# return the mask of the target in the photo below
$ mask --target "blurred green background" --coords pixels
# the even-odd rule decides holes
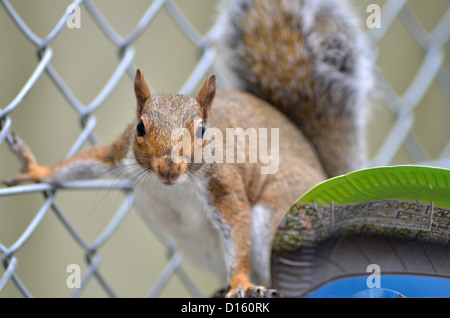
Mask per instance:
[[[145,297],[166,265],[166,250],[143,224],[131,205],[129,212],[115,233],[100,250],[102,257],[101,272],[121,297]],[[16,110],[10,114],[14,130],[31,148],[41,164],[52,164],[65,156],[81,131],[77,114],[68,104],[48,76],[44,74]],[[51,46],[54,53],[51,64],[82,103],[87,104],[93,100],[113,73],[118,63],[117,49],[105,36],[83,5],[81,11],[81,29],[64,29]],[[19,262],[16,272],[32,294],[38,297],[65,297],[74,292],[66,287],[68,264],[79,264],[83,274],[86,269],[84,251],[73,240],[51,211],[16,256]],[[163,8],[134,45],[136,52],[134,64],[143,69],[152,88],[158,92],[177,92],[193,69],[199,57],[197,48],[188,40]],[[12,101],[38,64],[34,47],[25,37],[1,7],[0,12],[0,109]],[[73,190],[58,192],[56,202],[85,239],[91,242],[99,235],[124,200],[123,194],[115,190]],[[380,42],[377,63],[379,70],[398,94],[402,94],[411,82],[424,58],[424,52],[414,41],[402,22],[397,18]],[[450,116],[449,95],[434,81],[427,93],[415,110],[416,120],[412,129],[432,158],[438,156],[450,138],[449,120]],[[95,114],[97,119],[96,135],[102,142],[109,142],[119,135],[135,114],[135,101],[131,77],[123,77],[117,87]],[[0,243],[8,247],[20,236],[43,202],[42,194],[29,194],[0,197]],[[44,38],[64,13],[70,1],[52,0],[22,1],[10,3],[38,37]],[[125,36],[132,31],[151,1],[97,0],[93,2],[118,33]],[[199,32],[204,36],[216,20],[216,0],[179,0],[174,1]],[[395,116],[379,100],[369,118],[368,140],[370,157],[375,155],[395,121]],[[425,29],[430,32],[449,5],[449,0],[409,0],[408,2]],[[182,263],[206,294],[211,294],[220,287],[214,277],[186,261]],[[0,147],[0,180],[12,177],[19,171],[19,163],[3,143]],[[191,295],[175,275],[160,296],[165,297],[185,297]],[[107,296],[94,278],[82,293],[82,297],[102,297]],[[364,22],[368,14],[365,9],[370,2],[383,5],[385,1],[365,1],[354,1],[354,5]],[[401,146],[390,164],[411,163],[412,159]],[[22,296],[11,280],[1,293],[0,297]],[[450,41],[446,41],[445,68],[450,71]],[[5,271],[0,266],[0,278]]]

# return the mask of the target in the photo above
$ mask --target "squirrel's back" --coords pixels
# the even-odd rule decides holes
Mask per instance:
[[[365,156],[363,129],[367,104],[363,102],[372,83],[371,66],[368,61],[364,36],[354,16],[342,0],[238,0],[224,2],[222,20],[226,24],[224,33],[219,42],[224,63],[238,89],[251,93],[267,101],[281,111],[300,128],[315,148],[329,177],[360,168],[364,164]]]

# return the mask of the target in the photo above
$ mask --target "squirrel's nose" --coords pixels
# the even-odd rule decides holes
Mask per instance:
[[[181,174],[182,172],[182,166],[183,165],[174,163],[171,159],[167,158],[162,158],[156,161],[156,168],[155,170],[163,181],[169,181],[169,183],[177,180]]]
[[[168,179],[172,179],[176,177],[177,176],[180,169],[180,167],[176,168],[178,169],[170,168],[166,165],[165,168],[161,168],[161,166],[159,166],[158,171],[160,175],[164,178]]]

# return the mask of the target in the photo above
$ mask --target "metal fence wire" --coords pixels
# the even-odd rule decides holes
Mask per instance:
[[[155,0],[151,2],[127,2],[128,10],[121,13],[144,12],[139,19],[135,19],[132,31],[122,32],[122,25],[116,27],[105,15],[105,4],[100,1],[81,0],[65,3],[61,16],[51,31],[44,36],[39,36],[25,18],[32,9],[38,22],[46,17],[45,12],[39,14],[39,4],[29,2],[29,8],[16,2],[1,0],[3,23],[9,26],[0,33],[0,59],[5,64],[4,51],[9,50],[19,62],[27,53],[33,53],[38,58],[30,73],[26,67],[14,71],[22,74],[21,90],[8,92],[9,73],[0,72],[4,91],[12,100],[0,105],[0,135],[1,177],[11,177],[19,171],[13,155],[7,151],[14,130],[21,137],[26,127],[20,119],[37,111],[41,105],[34,105],[30,91],[46,89],[40,83],[45,77],[54,89],[51,93],[64,100],[49,106],[48,120],[36,123],[43,132],[55,117],[61,107],[69,107],[76,115],[67,120],[78,121],[80,130],[75,139],[59,141],[72,146],[65,152],[68,157],[88,145],[101,143],[99,126],[104,114],[117,102],[115,92],[124,81],[129,91],[137,67],[143,67],[136,61],[144,59],[154,51],[166,49],[155,44],[148,34],[158,19],[166,22],[169,28],[177,27],[183,45],[190,47],[194,62],[188,71],[174,72],[173,68],[184,61],[168,61],[164,68],[176,73],[180,93],[191,94],[211,71],[221,75],[219,66],[215,64],[216,52],[215,41],[223,26],[214,20],[213,5],[207,17],[211,22],[205,33],[198,31],[196,21],[188,11],[199,11],[206,1],[189,1],[189,5],[180,0]],[[371,2],[381,7],[381,27],[367,29],[378,68],[379,107],[371,114],[368,139],[371,146],[371,166],[405,163],[425,164],[450,168],[450,130],[448,126],[450,115],[450,10],[448,0],[435,0],[420,4],[416,1],[397,0],[354,2],[364,22],[369,14],[366,10]],[[70,182],[57,189],[48,184],[30,184],[0,189],[0,252],[2,267],[0,271],[0,297],[15,296],[48,296],[45,291],[51,271],[61,272],[59,284],[66,286],[66,266],[53,257],[40,256],[50,247],[33,245],[40,227],[53,215],[52,224],[82,251],[69,259],[72,263],[83,264],[80,287],[72,289],[64,287],[69,296],[91,295],[86,289],[95,282],[97,296],[129,296],[128,292],[122,290],[116,276],[128,277],[148,251],[140,251],[130,255],[122,246],[115,249],[116,236],[129,214],[132,197],[129,184],[121,180],[97,180],[82,182]],[[87,102],[82,102],[78,92],[98,87],[88,79],[71,86],[66,83],[54,65],[61,61],[89,74],[103,61],[88,60],[90,64],[79,64],[76,53],[69,58],[53,49],[56,42],[68,37],[69,28],[77,28],[76,13],[80,16],[81,29],[87,19],[94,21],[89,28],[107,41],[92,41],[85,44],[90,51],[108,50],[113,52],[115,64],[109,66],[112,72],[100,89],[93,93],[94,98]],[[164,291],[175,276],[190,296],[205,296],[212,290],[199,285],[182,261],[183,257],[163,234],[155,227],[152,232],[166,252],[167,260],[163,266],[156,269],[151,266],[158,254],[139,275],[149,286],[141,296],[167,296]],[[79,196],[79,192],[93,190],[119,193],[115,196],[114,212],[92,233],[81,230],[64,204],[57,200],[67,192]],[[41,196],[35,202],[35,211],[22,211],[20,206],[32,194]],[[118,259],[125,260],[121,268],[112,273],[102,266],[107,262],[114,262]],[[16,51],[15,42],[27,40],[28,52]],[[149,80],[153,88],[158,85],[158,75],[150,75]],[[103,258],[107,246],[117,259]],[[130,99],[126,110],[133,114],[134,101]],[[27,213],[27,217],[19,221],[11,215]],[[407,80],[400,83],[396,76],[405,72]],[[145,279],[149,274],[147,270],[157,272],[152,280]],[[12,237],[4,237],[12,228],[17,228]],[[397,53],[401,45],[406,45],[406,53]],[[417,11],[419,5],[428,9],[426,13]],[[167,29],[159,29],[158,33],[164,35]],[[413,62],[405,62],[411,54]],[[380,130],[380,122],[388,128]],[[28,245],[37,250],[32,254]],[[223,80],[221,86],[230,85]],[[8,33],[15,34],[7,39]],[[34,131],[39,138],[40,131]],[[43,275],[42,268],[48,269]]]

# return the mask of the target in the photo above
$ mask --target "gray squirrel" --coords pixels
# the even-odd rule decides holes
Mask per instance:
[[[366,56],[365,38],[357,24],[357,20],[345,2],[336,0],[237,0],[222,2],[220,19],[226,24],[219,45],[222,62],[236,88],[229,90],[216,89],[216,75],[210,74],[195,98],[176,94],[152,94],[142,71],[137,69],[134,86],[137,103],[136,118],[115,141],[83,151],[51,167],[39,165],[28,147],[17,138],[11,149],[23,162],[21,174],[6,183],[11,186],[24,181],[47,182],[57,184],[70,180],[92,178],[109,173],[128,171],[134,186],[135,206],[145,221],[155,223],[173,239],[186,254],[215,273],[224,285],[229,285],[226,297],[272,297],[278,294],[271,289],[270,260],[272,241],[280,221],[293,202],[311,187],[330,177],[363,167],[365,150],[363,134],[367,105],[364,101],[372,83],[371,66]],[[271,174],[260,174],[261,163],[211,163],[188,160],[175,161],[170,155],[176,143],[172,137],[174,129],[185,128],[192,137],[191,146],[198,146],[203,152],[211,142],[204,137],[208,128],[224,130],[229,127],[254,128],[279,128],[279,146],[276,150],[279,160],[278,172]],[[245,142],[250,151],[255,146]]]

